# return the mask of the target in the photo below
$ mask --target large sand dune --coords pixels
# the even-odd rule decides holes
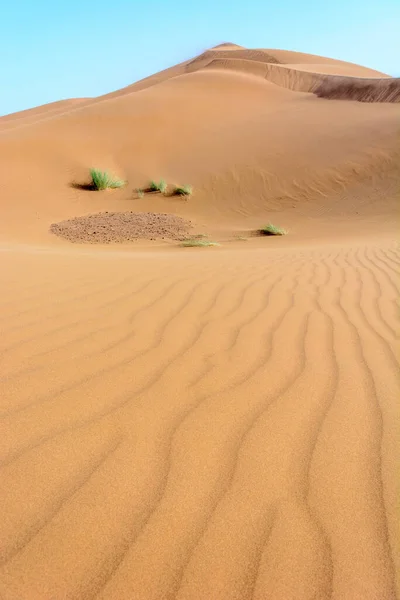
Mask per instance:
[[[381,90],[393,78],[357,65],[299,53],[224,45],[104,97],[59,102],[0,118],[0,199],[1,303],[0,498],[0,597],[4,600],[175,600],[392,600],[400,597],[399,504],[399,335],[398,308],[400,257],[398,242],[400,171],[400,105],[379,94],[373,102],[319,98],[314,92],[341,79],[358,87],[361,80]],[[101,211],[125,211],[175,213],[223,244],[219,248],[183,249],[166,240],[111,247],[70,244],[49,232],[51,223]],[[85,182],[91,166],[108,169],[129,182],[124,189],[95,193],[70,185]],[[188,199],[157,195],[138,198],[133,189],[163,177],[170,183],[191,183],[196,193]],[[270,220],[290,229],[285,238],[258,238],[249,234]]]

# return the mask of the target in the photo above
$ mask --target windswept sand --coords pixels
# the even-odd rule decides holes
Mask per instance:
[[[400,597],[399,509],[400,505],[399,324],[400,254],[398,241],[400,172],[400,104],[368,103],[322,99],[311,93],[318,76],[343,76],[381,80],[387,76],[350,63],[277,50],[250,50],[227,44],[106,97],[50,105],[0,119],[1,251],[0,376],[0,596],[1,600],[393,600]],[[216,248],[184,249],[169,241],[112,246],[72,244],[51,234],[51,223],[103,211],[165,213],[182,217],[223,245]],[[126,189],[93,193],[71,187],[71,182],[84,182],[91,166],[108,169],[130,182]],[[158,195],[138,199],[133,190],[163,176],[170,184],[192,183],[195,193],[189,200]],[[256,238],[250,234],[270,220],[290,230],[284,238]]]

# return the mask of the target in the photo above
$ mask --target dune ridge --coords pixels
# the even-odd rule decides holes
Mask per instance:
[[[95,98],[78,98],[58,101],[16,113],[0,117],[0,131],[29,124],[74,110],[79,105],[95,104],[111,98],[133,93],[161,83],[173,77],[177,77],[187,72],[194,72],[207,67],[236,70],[260,75],[276,84],[295,91],[312,92],[318,87],[320,97],[329,97],[335,89],[335,98],[344,97],[350,100],[362,100],[367,97],[369,102],[398,102],[398,81],[379,72],[343,61],[296,52],[262,49],[248,49],[228,43],[224,43],[178,65],[168,68],[161,72],[129,85],[115,92],[111,92]],[[337,79],[337,75],[329,75],[331,71],[341,75],[352,77],[356,91],[350,92],[350,81]],[[367,82],[355,80],[357,76],[374,78]],[[309,65],[317,66],[317,72],[308,74]],[[385,79],[381,83],[375,80],[383,75]],[[272,68],[275,64],[282,68]],[[330,94],[321,90],[331,90]],[[364,82],[368,89],[363,87]],[[288,72],[282,71],[284,67]]]
[[[296,69],[286,65],[280,65],[262,61],[234,58],[213,58],[201,67],[205,69],[225,69],[257,75],[275,84],[293,91],[308,93],[313,93],[322,98],[354,100],[365,102],[400,102],[400,78],[368,78],[340,75],[332,75]]]

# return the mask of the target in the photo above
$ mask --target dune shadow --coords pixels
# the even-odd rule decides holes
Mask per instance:
[[[356,77],[333,76],[323,78],[321,84],[312,92],[321,98],[349,100],[354,100],[362,102],[377,103],[381,102],[390,103],[400,103],[400,78],[392,78],[368,79]]]
[[[172,190],[168,192],[163,193],[164,197],[168,198],[183,199],[187,200],[191,194],[185,194],[180,192],[176,190]]]
[[[96,189],[92,182],[90,183],[84,183],[72,182],[70,185],[71,188],[76,189],[90,191],[96,191]]]
[[[142,189],[143,193],[148,194],[153,194],[153,195],[157,194],[161,194],[161,191],[156,189],[154,189],[150,187],[147,187]]]

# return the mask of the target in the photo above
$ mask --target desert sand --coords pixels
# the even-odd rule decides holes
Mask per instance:
[[[398,96],[381,94],[390,76],[351,63],[283,50],[249,50],[228,43],[105,97],[62,101],[0,118],[1,386],[0,415],[0,599],[5,600],[392,600],[400,597],[399,481],[399,273],[400,107]],[[175,240],[137,241],[127,244],[72,244],[49,231],[53,223],[103,211],[168,213],[180,216],[221,246],[210,248],[181,248]],[[86,182],[90,166],[107,169],[129,182],[123,189],[93,193],[73,184]],[[193,184],[194,194],[188,199],[158,195],[138,197],[133,190],[162,177],[171,184]],[[252,233],[270,220],[290,230],[285,237],[256,237]],[[344,99],[328,97],[339,81]],[[368,82],[368,98],[356,91]]]

